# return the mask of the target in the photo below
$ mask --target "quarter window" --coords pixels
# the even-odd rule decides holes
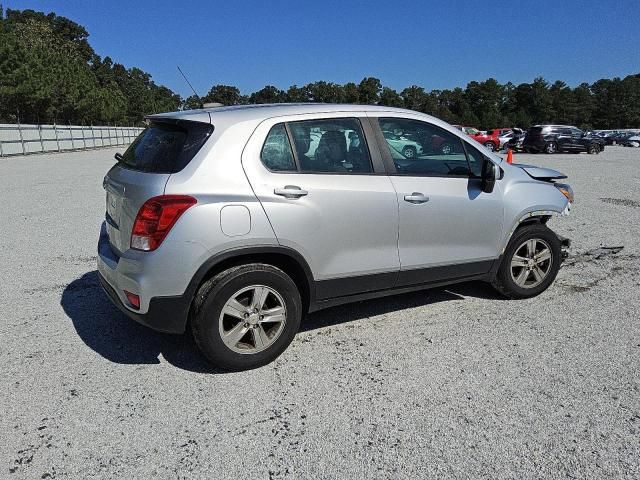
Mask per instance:
[[[356,118],[337,118],[294,122],[288,124],[292,137],[300,171],[322,173],[326,172],[341,173],[372,173],[373,169],[369,153],[360,123]]]
[[[276,171],[295,171],[296,169],[293,155],[284,124],[276,124],[270,131],[267,137],[261,153],[261,159],[263,163],[269,170]]]
[[[462,140],[457,136],[441,128],[431,124],[415,120],[396,118],[379,118],[379,124],[398,174],[421,176],[470,176],[470,170]]]

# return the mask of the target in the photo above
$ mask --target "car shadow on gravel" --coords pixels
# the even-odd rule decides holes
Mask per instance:
[[[91,271],[67,285],[62,294],[61,305],[73,324],[79,336],[87,346],[111,362],[122,364],[160,364],[160,355],[173,366],[189,371],[201,373],[226,373],[210,366],[198,351],[192,337],[188,332],[182,335],[164,334],[138,324],[121,313],[111,302],[100,285],[97,271]],[[446,301],[461,300],[468,296],[479,298],[501,299],[487,284],[475,282],[431,290],[386,297],[357,303],[334,307],[311,314],[302,322],[301,333],[387,313]]]
[[[61,305],[73,324],[79,336],[87,346],[111,362],[122,364],[160,364],[160,354],[169,363],[184,370],[203,373],[223,373],[212,368],[200,354],[190,334],[177,335],[160,333],[138,324],[121,313],[111,302],[101,287],[97,271],[90,271],[69,284],[62,293]]]

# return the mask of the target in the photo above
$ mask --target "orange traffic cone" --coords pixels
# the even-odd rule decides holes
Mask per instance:
[[[507,160],[506,158],[507,163],[512,164],[513,162],[513,154],[512,149],[508,149],[507,156]]]

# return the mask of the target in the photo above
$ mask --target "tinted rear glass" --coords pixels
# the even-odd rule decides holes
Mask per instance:
[[[527,133],[530,135],[538,135],[542,133],[542,127],[531,127],[528,131]]]
[[[178,120],[179,121],[153,122],[136,138],[123,155],[123,160],[119,163],[126,168],[133,170],[151,173],[175,173],[181,170],[189,163],[205,142],[213,130],[213,125],[197,122]]]

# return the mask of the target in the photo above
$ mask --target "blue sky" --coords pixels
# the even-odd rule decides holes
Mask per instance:
[[[550,81],[560,79],[571,85],[640,72],[640,4],[637,0],[529,1],[373,1],[365,2],[324,0],[287,2],[279,0],[261,1],[232,0],[224,2],[200,0],[187,1],[147,0],[0,0],[5,8],[52,11],[84,25],[90,33],[90,42],[100,56],[109,56],[128,67],[137,66],[151,73],[155,81],[187,97],[189,90],[176,68],[179,63],[200,94],[205,94],[213,84],[232,84],[247,94],[269,84],[285,89],[294,84],[300,85],[313,81],[358,82],[365,76],[379,77],[383,84],[399,90],[415,83],[429,90],[464,86],[470,81],[493,77],[501,81],[528,82],[540,74]]]

